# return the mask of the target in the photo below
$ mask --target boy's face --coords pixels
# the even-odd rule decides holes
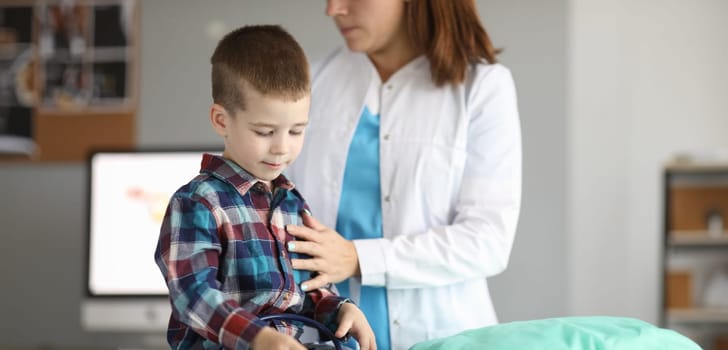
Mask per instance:
[[[268,184],[282,173],[284,169],[296,159],[300,152],[303,145],[305,128],[307,124],[310,104],[310,94],[296,101],[263,95],[249,87],[246,92],[246,107],[244,111],[236,110],[234,116],[230,115],[222,106],[214,104],[211,109],[211,119],[214,130],[224,138],[225,146],[223,156],[234,161],[252,175]]]

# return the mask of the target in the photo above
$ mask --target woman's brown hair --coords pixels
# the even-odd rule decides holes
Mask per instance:
[[[495,49],[477,14],[477,10],[474,0],[411,0],[406,3],[406,13],[409,33],[419,49],[423,51],[429,60],[433,82],[439,86],[449,83],[454,84],[462,83],[465,79],[466,72],[469,65],[484,60],[491,64],[497,62],[496,55],[500,51]]]

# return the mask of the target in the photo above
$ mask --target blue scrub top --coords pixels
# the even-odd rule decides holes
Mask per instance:
[[[344,175],[336,226],[336,231],[349,240],[360,239],[382,238],[382,219],[379,150],[379,134],[380,122],[379,114],[372,114],[367,106],[365,107],[350,145]],[[386,287],[361,286],[359,306],[367,318],[376,336],[377,348],[382,350],[390,348],[388,311],[387,302]],[[343,281],[336,285],[342,295],[350,296],[349,281]]]

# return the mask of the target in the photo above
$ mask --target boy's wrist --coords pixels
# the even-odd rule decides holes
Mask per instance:
[[[262,331],[269,328],[267,324],[256,317],[246,312],[241,308],[240,308],[230,314],[223,324],[220,333],[219,343],[223,344],[227,348],[237,348],[242,344],[252,344],[256,336]]]

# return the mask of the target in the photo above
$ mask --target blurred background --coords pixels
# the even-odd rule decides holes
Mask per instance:
[[[518,93],[523,135],[524,161],[523,207],[509,268],[490,282],[497,314],[502,322],[571,315],[609,315],[635,317],[656,324],[662,321],[664,215],[663,166],[678,154],[724,154],[728,148],[728,2],[722,0],[611,0],[477,0],[480,15],[496,46],[504,49],[499,60],[513,71]],[[85,290],[87,167],[82,160],[19,161],[12,159],[0,162],[0,348],[103,348],[143,346],[143,335],[120,332],[103,333],[85,331],[80,324],[80,306]],[[209,58],[218,39],[228,31],[244,24],[281,24],[297,38],[313,62],[343,43],[331,20],[324,15],[324,0],[146,0],[138,2],[138,23],[136,36],[138,80],[134,100],[133,145],[144,148],[220,146],[207,120],[210,102]],[[54,135],[62,145],[71,145],[78,140],[62,128]],[[722,333],[728,333],[728,318],[723,320]],[[153,259],[145,251],[137,259]]]

